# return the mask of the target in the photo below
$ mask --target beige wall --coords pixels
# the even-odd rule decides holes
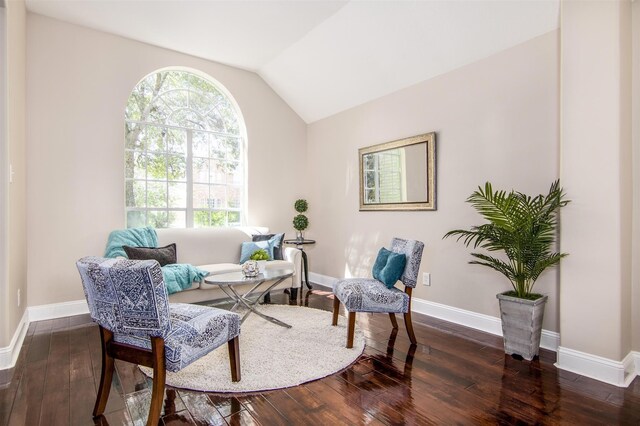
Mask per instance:
[[[7,175],[8,161],[8,149],[6,141],[8,135],[6,129],[6,104],[7,100],[6,95],[6,58],[6,10],[3,2],[0,6],[0,92],[2,95],[0,102],[0,137],[0,305],[2,309],[2,313],[0,313],[0,347],[4,347],[9,340],[5,336],[10,335],[8,313],[6,304],[8,287],[7,255],[8,243],[7,208],[8,210],[8,183],[6,179]]]
[[[23,0],[11,0],[7,2],[6,65],[6,150],[9,157],[2,157],[9,160],[2,165],[12,164],[14,172],[13,183],[8,183],[2,178],[3,194],[8,190],[8,195],[2,202],[9,202],[5,211],[6,219],[3,228],[7,237],[5,242],[7,271],[3,271],[3,278],[6,282],[1,317],[3,330],[0,343],[0,347],[8,346],[23,314],[26,304],[27,291],[26,270],[27,255],[26,250],[26,143],[25,129],[26,93],[25,73],[26,69],[26,12]],[[17,291],[21,292],[21,306],[17,305]]]
[[[552,181],[558,177],[558,154],[559,36],[557,30],[470,65],[312,124],[308,128],[308,162],[311,181],[308,196],[310,202],[308,235],[317,239],[317,244],[308,251],[312,271],[333,277],[368,276],[378,250],[394,236],[423,240],[425,247],[420,272],[431,272],[432,287],[417,286],[415,297],[497,317],[499,313],[495,295],[509,288],[508,281],[492,270],[468,264],[470,250],[453,239],[441,240],[446,231],[479,223],[480,218],[465,201],[469,194],[486,181],[491,181],[496,187],[534,193],[546,192]],[[358,212],[358,148],[424,133],[437,131],[437,212]],[[541,277],[535,289],[550,296],[545,317],[544,329],[558,330],[556,273],[550,272]]]
[[[560,324],[561,346],[615,360],[622,360],[631,349],[631,201],[631,147],[630,2],[593,2],[563,1],[561,15],[562,66],[561,71],[561,100],[562,180],[573,201],[562,213],[562,249],[572,254],[564,261],[561,273],[561,319]]]
[[[640,352],[640,2],[636,1],[632,3],[632,123],[633,169],[634,196],[633,215],[633,282],[631,299],[632,303],[632,349]]]
[[[124,227],[124,187],[123,118],[125,101],[140,78],[157,69],[170,66],[192,67],[208,74],[224,85],[235,98],[244,116],[248,134],[249,186],[249,222],[292,233],[293,201],[304,195],[303,184],[304,169],[306,125],[256,74],[36,15],[28,14],[28,192],[28,282],[30,306],[81,299],[83,295],[74,262],[83,255],[102,255],[108,234],[111,230]]]

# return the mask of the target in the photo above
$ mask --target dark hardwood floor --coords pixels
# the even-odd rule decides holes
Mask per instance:
[[[411,347],[399,316],[400,330],[393,334],[388,315],[359,315],[358,328],[363,329],[367,340],[364,354],[348,369],[332,376],[293,388],[254,394],[219,395],[167,388],[162,425],[195,424],[199,425],[254,424],[270,425],[449,424],[640,424],[640,379],[636,378],[629,388],[619,388],[574,374],[557,370],[553,365],[555,353],[543,350],[539,359],[532,362],[519,361],[503,354],[500,338],[425,316],[414,315],[414,326],[419,345]],[[100,353],[98,329],[87,315],[31,323],[11,381],[0,390],[0,425],[93,425],[91,415],[100,374]],[[106,416],[94,424],[125,425],[145,425],[151,382],[132,364],[118,362]],[[331,310],[332,301],[329,293],[320,291],[304,294],[310,307]],[[283,294],[272,294],[272,303],[285,303],[288,297]],[[309,353],[309,363],[313,362],[314,354]]]

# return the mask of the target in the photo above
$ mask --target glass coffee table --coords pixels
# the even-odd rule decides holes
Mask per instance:
[[[244,308],[249,309],[240,320],[242,324],[251,313],[254,313],[266,320],[283,327],[291,328],[292,326],[270,316],[264,314],[257,309],[259,300],[273,288],[286,279],[293,275],[293,270],[289,269],[268,269],[254,277],[245,277],[241,271],[211,275],[204,278],[205,283],[219,286],[224,293],[232,299],[235,303],[230,310],[234,312],[239,309]],[[237,287],[243,285],[252,284],[249,290],[242,294],[239,293]]]

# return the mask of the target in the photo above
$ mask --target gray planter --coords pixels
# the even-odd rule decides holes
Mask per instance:
[[[502,293],[496,296],[499,300],[504,341],[504,347],[505,353],[510,355],[517,354],[528,360],[532,360],[539,352],[541,334],[544,309],[548,296],[544,296],[536,300],[527,300],[505,295],[506,294]]]

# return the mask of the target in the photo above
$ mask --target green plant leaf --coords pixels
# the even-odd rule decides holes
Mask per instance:
[[[519,297],[529,296],[535,282],[543,271],[558,264],[567,254],[553,252],[557,233],[558,210],[569,203],[566,198],[558,180],[552,183],[547,194],[540,194],[533,197],[520,192],[512,191],[494,190],[489,182],[472,193],[467,200],[487,222],[467,229],[459,229],[447,232],[443,238],[456,237],[468,247],[479,248],[492,252],[502,252],[507,260],[481,253],[471,253],[477,259],[470,262],[492,268],[508,278]]]

